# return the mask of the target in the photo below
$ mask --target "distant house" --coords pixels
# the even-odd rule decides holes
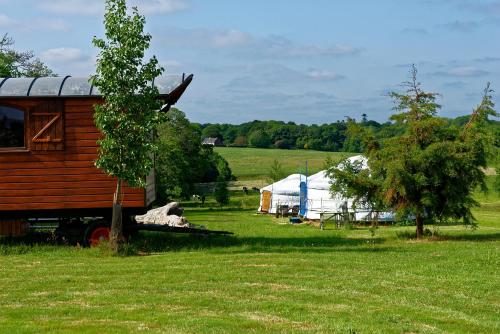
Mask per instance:
[[[206,137],[208,138],[204,138],[202,142],[202,145],[219,147],[220,146],[224,146],[222,139],[218,138]]]

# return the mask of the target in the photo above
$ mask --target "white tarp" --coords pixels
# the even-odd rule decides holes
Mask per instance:
[[[171,202],[164,206],[150,210],[144,215],[139,215],[135,216],[135,220],[139,223],[148,224],[162,225],[166,225],[176,227],[190,227],[191,225],[184,216],[182,216],[184,210],[180,208],[178,202]]]

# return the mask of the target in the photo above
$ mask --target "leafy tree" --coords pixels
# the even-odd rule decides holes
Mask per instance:
[[[241,147],[246,147],[247,145],[247,138],[245,136],[241,136],[236,137],[234,141],[234,146]]]
[[[204,162],[201,179],[200,179],[195,182],[214,182],[219,176],[228,181],[233,179],[232,172],[227,162],[221,155],[214,151],[212,147],[208,146],[203,146],[201,152],[201,160]]]
[[[218,138],[223,139],[223,137],[221,133],[220,126],[215,124],[211,125],[209,125],[203,129],[202,134],[203,137],[206,138],[208,137],[213,138]]]
[[[492,142],[492,136],[484,129],[489,115],[497,115],[493,108],[489,84],[485,91],[481,104],[475,109],[468,123],[458,131],[451,130],[443,119],[436,117],[437,110],[441,107],[436,103],[436,94],[423,91],[416,78],[417,72],[413,66],[410,81],[405,83],[407,90],[404,94],[390,93],[394,100],[397,113],[391,117],[396,123],[405,125],[404,133],[388,139],[383,147],[372,137],[367,137],[365,154],[368,158],[368,169],[363,169],[361,163],[342,162],[342,168],[338,165],[330,168],[328,172],[333,181],[332,191],[338,191],[349,197],[355,197],[357,201],[367,202],[376,209],[391,209],[400,216],[414,217],[416,222],[416,234],[419,239],[423,234],[424,220],[432,221],[461,220],[467,224],[474,223],[471,208],[477,205],[471,194],[478,186],[486,190],[485,175],[482,170],[486,165]]]
[[[263,148],[268,148],[271,144],[271,139],[269,135],[263,130],[257,130],[253,132],[252,132],[249,137],[249,143],[252,147]]]
[[[274,148],[275,147],[279,149],[290,149],[291,147],[291,145],[289,141],[285,139],[279,139],[281,140],[277,140],[274,144]]]
[[[195,183],[216,181],[219,176],[228,181],[232,179],[232,173],[226,160],[217,153],[213,151],[212,147],[206,147],[201,145],[201,138],[200,129],[195,125],[189,122],[182,111],[172,108],[165,117],[164,121],[158,128],[158,136],[159,148],[157,153],[156,168],[158,196],[158,202],[163,203],[174,198],[189,198],[195,191]]]
[[[276,159],[275,159],[272,164],[269,170],[269,181],[272,182],[276,182],[282,179],[286,176],[286,173],[281,163]]]
[[[156,172],[158,188],[158,200],[163,203],[169,199],[182,197],[183,198],[190,196],[193,192],[194,183],[201,179],[206,162],[200,153],[202,148],[200,134],[197,128],[190,123],[186,118],[184,113],[177,109],[171,109],[167,114],[164,121],[158,128],[158,143],[159,147],[156,162]]]
[[[221,206],[229,203],[229,197],[228,184],[224,177],[220,175],[217,179],[215,188],[214,192],[214,196],[217,202]]]
[[[368,119],[367,120],[367,115],[368,114],[364,113],[362,115],[362,122],[363,124],[367,123]]]
[[[94,37],[93,44],[100,50],[97,61],[96,73],[92,79],[95,86],[99,88],[104,100],[104,104],[95,106],[95,121],[104,138],[99,140],[100,148],[96,166],[117,179],[117,185],[113,201],[113,214],[110,238],[110,247],[118,253],[123,242],[122,202],[123,198],[122,189],[124,180],[131,186],[140,187],[145,186],[145,178],[153,166],[152,155],[156,148],[151,131],[159,124],[161,103],[158,99],[158,89],[149,83],[163,72],[155,57],[144,62],[145,51],[149,48],[151,35],[144,33],[145,18],[139,14],[137,8],[132,9],[131,14],[127,14],[126,0],[106,0],[106,11],[104,17],[104,23],[106,40]]]
[[[224,143],[228,144],[232,144],[238,135],[238,131],[236,126],[231,124],[224,124],[220,125],[220,130]]]
[[[346,135],[343,147],[344,152],[362,152],[364,144],[364,138],[366,134],[366,128],[359,124],[354,121],[351,119],[347,121],[347,126]]]
[[[50,69],[42,62],[37,57],[36,59],[32,51],[19,52],[11,48],[14,44],[14,40],[5,33],[0,39],[0,77],[35,77],[56,76],[54,72]]]

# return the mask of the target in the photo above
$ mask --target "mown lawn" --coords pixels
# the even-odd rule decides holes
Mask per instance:
[[[324,232],[313,226],[287,224],[287,220],[257,214],[258,193],[233,192],[230,205],[220,209],[209,196],[204,208],[198,203],[184,203],[188,220],[211,229],[232,231],[235,235],[209,237],[144,233],[131,243],[129,257],[112,257],[105,247],[91,249],[33,241],[51,239],[45,234],[16,240],[0,239],[0,333],[343,333],[500,333],[500,198],[498,194],[476,194],[483,207],[474,211],[479,224],[475,231],[459,225],[427,228],[436,234],[421,241],[410,239],[415,227],[394,226],[377,228],[373,234],[367,226],[338,230],[329,224]],[[218,151],[229,156],[231,166],[237,176],[247,180],[266,177],[262,166],[277,157],[276,150],[251,151],[225,148]],[[307,159],[313,172],[321,169],[327,153],[310,151],[284,151],[287,155],[279,159],[293,173],[297,161]],[[493,176],[487,181],[492,186]]]
[[[82,249],[74,246],[26,245],[19,242],[0,241],[0,333],[64,333],[71,332],[94,333],[284,333],[499,333],[500,326],[500,220],[496,209],[480,212],[492,215],[474,231],[458,226],[439,227],[438,236],[418,242],[404,236],[415,227],[380,227],[373,236],[366,227],[338,231],[330,225],[324,232],[312,226],[286,224],[286,220],[255,214],[256,194],[245,196],[239,193],[228,207],[223,209],[187,206],[187,216],[193,223],[204,224],[209,228],[233,231],[236,235],[228,237],[208,237],[156,234],[144,234],[131,245],[134,257],[111,257],[104,248]],[[496,198],[493,205],[500,204]]]
[[[214,150],[222,155],[229,163],[234,175],[240,180],[247,180],[264,179],[268,176],[270,167],[275,159],[281,163],[284,171],[287,175],[294,173],[305,173],[307,160],[309,175],[324,169],[325,159],[330,157],[336,160],[353,155],[352,153],[326,152],[307,150],[291,150],[269,149],[245,148],[223,147],[219,147]]]

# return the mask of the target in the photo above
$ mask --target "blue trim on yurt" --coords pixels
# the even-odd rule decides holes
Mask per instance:
[[[307,212],[307,182],[301,181],[300,184],[300,206],[299,213],[301,216],[305,216]]]

